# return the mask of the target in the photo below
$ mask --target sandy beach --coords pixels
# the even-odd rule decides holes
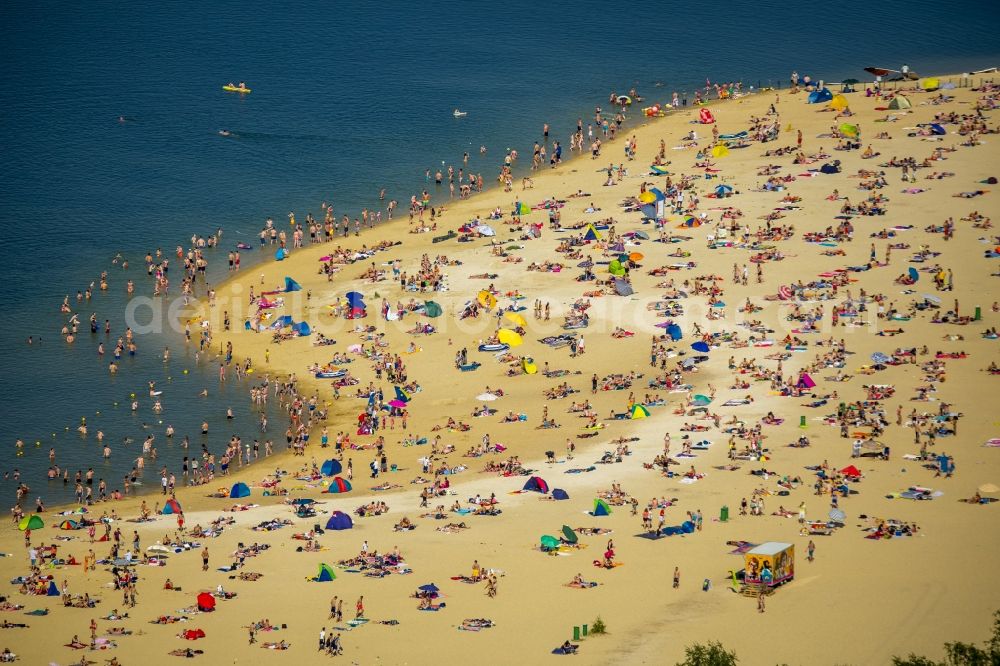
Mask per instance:
[[[459,201],[408,223],[405,210],[363,234],[291,249],[287,258],[240,271],[184,317],[211,327],[215,351],[232,345],[235,364],[251,361],[257,381],[296,381],[298,394],[329,414],[313,425],[302,457],[283,450],[262,463],[176,492],[187,529],[233,519],[212,536],[178,535],[175,514],[135,523],[141,501],[162,508],[164,495],[90,506],[90,519],[115,509],[124,553],[138,534],[141,552],[170,539],[197,544],[169,551],[161,566],[126,567],[138,576],[136,606],[126,608],[107,563],[87,572],[81,565],[43,563],[32,581],[98,601],[92,608],[65,607],[60,596],[35,596],[8,585],[6,621],[30,626],[4,629],[0,642],[26,663],[172,663],[171,651],[190,648],[205,663],[430,663],[555,661],[554,650],[600,617],[608,631],[577,640],[577,663],[675,664],[691,643],[719,640],[746,664],[883,664],[910,651],[940,658],[944,641],[985,639],[1000,595],[1000,580],[990,574],[1000,542],[998,505],[987,484],[1000,484],[997,409],[997,344],[997,257],[995,178],[1000,175],[994,91],[912,84],[876,95],[848,93],[849,117],[826,101],[807,105],[808,91],[765,91],[634,123],[591,158],[589,146],[565,163]],[[4,578],[30,576],[30,553],[57,544],[59,560],[107,557],[110,544],[58,526],[72,506],[45,511],[28,547],[16,524],[0,534]],[[794,545],[794,578],[766,596],[766,612],[759,612],[757,595],[735,593],[746,549],[769,541]],[[306,553],[294,535],[325,526],[334,510],[351,515],[353,528],[314,535],[320,550]],[[375,432],[359,431],[359,413],[400,399]],[[310,334],[277,340],[271,325],[281,316],[308,323]],[[683,200],[665,197],[659,224],[639,210],[682,182]],[[341,635],[342,657],[317,651],[319,630]],[[212,612],[198,612],[198,593],[222,590],[236,597],[218,599]],[[388,247],[351,263],[339,263],[337,248],[359,252],[382,244]],[[694,528],[654,539],[643,525],[644,508],[653,526]],[[372,366],[375,352],[406,378],[395,383]],[[252,543],[268,545],[232,571],[221,571]],[[516,347],[481,352],[500,328]],[[292,498],[314,499],[315,516],[297,517]],[[380,436],[389,470],[370,478]],[[448,485],[422,507],[420,493],[435,480]],[[336,475],[308,474],[332,458],[345,469]],[[594,517],[595,498],[608,494],[612,514]],[[432,583],[438,591],[425,610],[415,592]],[[350,492],[323,492],[334,476],[351,482]],[[343,599],[344,619],[329,619],[332,597]],[[912,182],[904,182],[900,160],[916,159]],[[372,501],[388,505],[381,515],[356,514]],[[236,482],[247,483],[250,497],[227,497]],[[278,629],[250,634],[248,627],[264,619]],[[358,382],[334,391],[342,369]],[[279,439],[288,422],[270,423],[269,436]],[[521,490],[536,475],[547,492]],[[365,623],[350,623],[363,595]],[[336,579],[311,581],[327,563]],[[340,432],[350,439],[341,455],[333,446]],[[367,316],[347,319],[360,298]],[[188,641],[177,634],[201,629],[205,637]],[[290,645],[262,656],[265,642]],[[150,621],[169,616],[186,619],[164,626]],[[627,109],[634,122],[648,102]],[[762,515],[741,515],[744,500]],[[990,133],[962,130],[983,122]],[[285,292],[287,276],[302,289]],[[405,517],[415,529],[394,530]]]

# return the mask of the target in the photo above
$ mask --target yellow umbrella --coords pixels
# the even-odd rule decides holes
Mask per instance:
[[[921,84],[922,89],[926,91],[935,90],[940,87],[940,82],[938,78],[932,78],[927,78],[922,81]]]
[[[727,146],[721,144],[712,148],[711,152],[712,156],[718,158],[727,156],[729,154],[729,150]]]
[[[522,327],[526,327],[527,322],[523,316],[515,312],[506,312],[504,317],[518,326]]]
[[[503,329],[498,332],[498,340],[502,343],[507,344],[513,347],[519,346],[523,343],[523,339],[519,334],[512,330],[507,329]]]
[[[841,94],[836,94],[829,103],[829,107],[834,109],[838,111],[842,111],[848,107],[849,103],[846,97]]]
[[[650,191],[644,191],[639,194],[638,198],[640,202],[647,204],[655,202],[656,198],[655,194]]]
[[[489,307],[491,308],[496,305],[497,302],[495,297],[487,290],[481,290],[478,294],[477,299],[479,303],[485,307]]]

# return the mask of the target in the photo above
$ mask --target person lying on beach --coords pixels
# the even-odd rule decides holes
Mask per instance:
[[[286,650],[290,648],[290,644],[283,640],[278,642],[264,642],[261,646],[261,648],[276,650]]]

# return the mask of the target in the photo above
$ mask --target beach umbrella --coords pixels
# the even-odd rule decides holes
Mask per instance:
[[[517,332],[507,329],[502,329],[497,333],[498,340],[502,343],[515,347],[523,344],[523,339]]]
[[[919,280],[919,273],[915,267],[908,267],[908,275],[911,280],[915,282]]]
[[[779,297],[783,300],[790,300],[793,295],[792,289],[788,285],[784,285],[779,288],[778,293]]]
[[[639,252],[633,252],[628,255],[628,260],[635,262],[640,261],[644,259],[644,255]]]
[[[874,352],[870,357],[873,362],[880,364],[887,364],[893,361],[891,357],[881,352]]]
[[[407,403],[411,400],[411,396],[409,392],[403,388],[399,386],[394,386],[396,398],[405,403]]]
[[[1000,487],[991,483],[987,483],[979,486],[978,491],[981,495],[990,494],[994,494],[1000,491]]]
[[[614,283],[614,287],[617,294],[621,296],[627,296],[632,295],[634,291],[629,283],[624,280],[620,278],[615,278]]]
[[[209,612],[214,610],[216,605],[216,600],[209,592],[202,592],[197,597],[197,605],[199,609],[204,612]]]
[[[920,84],[921,88],[926,91],[930,91],[938,89],[940,86],[940,80],[935,77],[929,77],[922,80]]]
[[[649,191],[643,191],[638,196],[639,201],[646,204],[654,203],[656,200],[656,195]]]
[[[361,307],[363,307],[363,301],[364,295],[356,291],[351,291],[346,294],[345,298],[350,305],[355,306],[355,304],[361,304]]]
[[[590,268],[594,266],[594,262],[589,258],[577,264],[577,267],[582,268]]]
[[[859,129],[856,125],[849,123],[842,123],[839,128],[840,133],[845,136],[851,138],[857,138],[859,135]]]
[[[678,225],[678,228],[691,228],[700,227],[702,223],[701,220],[693,216],[687,216],[682,223]]]
[[[724,157],[729,155],[729,148],[725,145],[720,144],[716,146],[711,149],[711,156],[718,158]]]
[[[159,555],[166,555],[171,553],[170,549],[159,542],[158,542],[153,545],[149,546],[146,550],[147,554],[148,553]]]
[[[849,78],[842,81],[843,86],[844,85],[855,85],[861,82],[857,79],[853,78]]]
[[[702,394],[696,394],[693,398],[692,402],[696,405],[701,406],[706,406],[712,403],[712,398]]]
[[[515,312],[509,311],[504,314],[504,318],[510,321],[516,325],[522,327],[526,327],[527,322],[523,316]]]
[[[698,341],[691,345],[692,349],[701,352],[706,353],[710,351],[710,347],[706,342],[702,341]]]
[[[842,510],[838,509],[832,509],[828,514],[829,519],[836,522],[843,522],[846,518],[846,514]]]
[[[400,409],[405,407],[407,403],[401,400],[397,399],[392,400],[387,403],[391,407],[398,408]]]
[[[643,419],[648,417],[650,413],[646,407],[640,404],[636,404],[631,407],[630,413],[630,418],[634,420],[639,419]]]
[[[361,344],[356,343],[348,346],[347,351],[351,353],[358,353],[362,352],[363,348]]]
[[[658,165],[650,165],[650,171],[657,175],[669,175],[669,171],[668,171],[667,167]]]
[[[314,499],[308,498],[298,498],[293,500],[292,500],[291,504],[300,506],[305,505],[310,505],[316,502]]]
[[[573,544],[578,543],[578,537],[574,530],[567,525],[563,525],[561,530],[564,538],[568,543]]]
[[[634,237],[643,240],[648,240],[649,236],[646,232],[642,231],[634,231]],[[659,191],[654,188],[652,191],[656,192]]]
[[[432,583],[433,584],[427,584],[417,587],[420,591],[433,594],[437,594],[440,590],[436,585]]]
[[[619,105],[620,104],[630,105],[632,102],[632,98],[627,95],[619,95],[616,99]]]
[[[425,301],[424,305],[425,311],[426,316],[433,318],[439,317],[442,313],[442,309],[440,305],[433,301]]]
[[[484,236],[491,237],[496,235],[495,230],[491,226],[483,224],[475,228],[477,232]]]
[[[681,327],[675,323],[669,323],[666,329],[666,333],[670,336],[673,341],[677,341],[683,338]]]
[[[648,191],[653,193],[656,197],[656,201],[662,201],[666,199],[666,195],[658,188],[652,187]],[[640,234],[646,235],[644,232],[635,232],[636,236]],[[645,237],[648,238],[648,236]]]
[[[477,300],[482,306],[491,308],[495,306],[497,302],[496,298],[490,291],[483,289],[477,295]]]
[[[34,530],[44,528],[44,522],[39,515],[33,514],[28,516],[24,516],[18,523],[18,527],[22,532],[29,529]]]
[[[68,520],[64,520],[59,523],[59,528],[63,530],[73,530],[80,529],[80,525],[76,521]]]
[[[724,196],[733,192],[733,187],[729,185],[721,184],[715,188],[715,194],[720,197]]]
[[[483,393],[476,396],[477,400],[485,402],[494,401],[498,399],[497,395],[490,393]]]
[[[523,215],[529,214],[531,211],[531,207],[525,203],[521,203],[516,206],[515,211],[516,214]]]
[[[556,537],[549,535],[543,535],[540,539],[541,548],[544,550],[553,550],[558,548],[560,542]]]

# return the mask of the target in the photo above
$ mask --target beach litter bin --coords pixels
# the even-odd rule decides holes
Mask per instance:
[[[585,637],[588,635],[588,626],[589,625],[586,624],[582,625],[582,636]]]
[[[974,321],[980,321],[982,318],[981,308],[980,306],[976,306],[975,308]]]
[[[720,522],[727,522],[729,518],[729,507],[725,505],[721,507],[720,516]]]
[[[581,631],[579,626],[574,626],[573,629],[573,641],[580,641]]]

